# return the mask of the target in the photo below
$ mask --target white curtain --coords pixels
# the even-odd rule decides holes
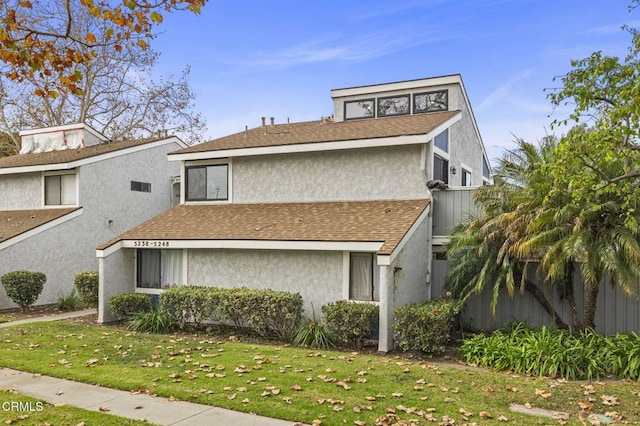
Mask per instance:
[[[365,300],[369,301],[373,299],[372,295],[373,291],[373,278],[372,274],[373,268],[373,257],[371,253],[351,253],[350,268],[350,299],[355,300]]]
[[[161,250],[160,283],[162,288],[170,287],[180,285],[182,284],[182,267],[183,261],[182,250]]]

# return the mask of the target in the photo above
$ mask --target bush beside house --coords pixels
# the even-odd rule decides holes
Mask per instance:
[[[41,293],[46,282],[46,275],[40,272],[22,271],[13,271],[3,275],[0,280],[5,290],[6,295],[18,305],[22,308],[24,313],[34,304]]]
[[[77,274],[74,277],[74,286],[84,304],[93,307],[98,307],[98,295],[99,277],[97,271],[90,271]]]

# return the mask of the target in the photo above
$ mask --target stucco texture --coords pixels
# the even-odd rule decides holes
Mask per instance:
[[[298,202],[430,198],[421,174],[421,145],[404,145],[395,147],[366,148],[335,151],[233,158],[233,198],[234,202]]]
[[[82,208],[81,215],[4,249],[0,254],[0,274],[21,269],[44,272],[47,277],[47,282],[36,304],[56,303],[60,296],[67,295],[72,291],[74,276],[81,272],[99,269],[96,254],[97,246],[130,228],[170,208],[170,176],[179,174],[179,165],[172,163],[167,164],[166,154],[179,146],[173,143],[87,164],[78,169],[79,189],[79,203]],[[130,180],[151,182],[153,192],[147,193],[131,191]],[[42,181],[38,172],[37,185],[31,185],[31,191],[22,195],[23,199],[42,198]],[[0,299],[0,309],[15,307],[2,293]]]
[[[203,285],[227,288],[243,286],[260,289],[267,288],[275,290],[300,293],[303,298],[307,313],[310,317],[314,312],[318,318],[321,314],[320,309],[322,305],[342,298],[343,274],[343,252],[331,251],[250,250],[220,250],[188,249],[188,285]]]
[[[0,210],[26,210],[42,208],[43,204],[42,195],[42,177],[41,173],[25,173],[27,174],[9,175],[0,175]]]

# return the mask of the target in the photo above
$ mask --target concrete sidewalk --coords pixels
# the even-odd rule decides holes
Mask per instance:
[[[77,311],[66,312],[57,314],[35,317],[19,320],[0,323],[0,328],[9,327],[24,324],[36,322],[51,321],[56,321],[89,315],[93,314],[97,314],[97,308],[91,308]]]
[[[30,373],[0,367],[0,389],[12,389],[20,394],[40,399],[55,405],[66,405],[94,411],[100,411],[127,418],[147,421],[158,425],[199,426],[207,424],[242,426],[277,426],[294,425],[294,422],[268,418],[211,406],[180,401],[169,401],[168,399],[123,391]],[[3,323],[0,327],[6,327],[34,322],[61,320],[95,313],[95,309],[87,310]]]

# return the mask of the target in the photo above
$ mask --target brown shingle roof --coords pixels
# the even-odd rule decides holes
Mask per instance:
[[[34,166],[66,163],[104,154],[149,143],[164,139],[162,138],[150,138],[145,139],[117,142],[94,145],[83,148],[58,151],[46,152],[35,154],[19,154],[7,157],[0,158],[0,169],[6,168]]]
[[[245,204],[199,205],[179,205],[101,245],[98,249],[104,249],[122,240],[235,240],[292,241],[355,242],[383,242],[378,254],[391,254],[398,244],[429,203],[428,199],[414,200],[360,201],[344,202]]]
[[[0,211],[0,243],[5,241],[37,227],[59,218],[78,209],[79,208],[63,208],[59,209],[18,210],[12,211]]]
[[[329,121],[327,122],[319,121],[284,124],[256,128],[217,139],[170,153],[169,155],[235,149],[339,141],[355,140],[425,134],[461,112],[458,111],[433,113],[338,122]]]

